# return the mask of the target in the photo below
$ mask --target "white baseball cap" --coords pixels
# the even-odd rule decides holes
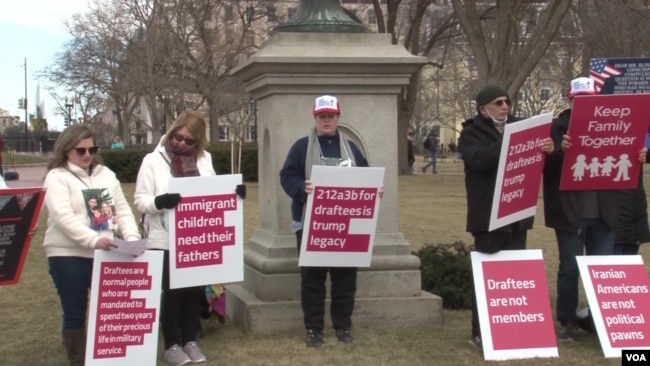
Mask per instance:
[[[324,95],[319,97],[315,99],[314,109],[313,110],[313,114],[316,115],[320,113],[329,113],[340,114],[340,106],[338,101],[336,97],[328,95]]]
[[[595,87],[594,81],[590,78],[586,77],[578,77],[580,78],[573,79],[570,83],[570,87],[569,98],[572,98],[577,95],[592,95],[597,94]]]

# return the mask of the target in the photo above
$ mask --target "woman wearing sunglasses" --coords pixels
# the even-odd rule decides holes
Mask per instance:
[[[203,287],[193,287],[169,289],[169,238],[167,225],[165,219],[165,210],[174,208],[182,200],[179,194],[168,193],[168,182],[171,177],[216,176],[212,163],[211,155],[203,149],[207,144],[205,120],[199,112],[187,110],[180,114],[153,152],[145,155],[136,180],[135,205],[145,215],[148,232],[148,249],[164,250],[163,277],[163,287],[161,309],[161,325],[164,341],[164,358],[169,364],[178,365],[205,362],[206,358],[195,342],[200,329],[199,317]]]
[[[55,142],[54,155],[48,166],[44,186],[47,190],[45,201],[49,214],[44,242],[50,273],[59,296],[63,313],[62,337],[70,365],[84,365],[86,338],[86,316],[89,290],[91,283],[94,253],[96,249],[110,250],[112,246],[113,230],[94,231],[89,225],[87,199],[82,192],[89,189],[101,189],[109,192],[114,202],[122,235],[129,241],[140,239],[137,223],[114,172],[102,165],[93,131],[84,125],[75,125],[65,129]]]

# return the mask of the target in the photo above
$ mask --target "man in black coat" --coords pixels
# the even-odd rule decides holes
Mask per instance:
[[[526,245],[527,230],[531,229],[533,225],[533,216],[489,232],[489,224],[502,143],[502,136],[505,124],[518,121],[508,113],[510,100],[507,92],[503,87],[488,85],[477,94],[476,103],[478,114],[473,118],[465,121],[458,142],[458,149],[464,163],[465,179],[465,184],[467,195],[467,219],[466,230],[473,234],[475,250],[484,253],[495,253],[501,250],[508,250],[525,249]],[[482,345],[475,299],[472,310],[472,328],[471,343],[482,350]],[[542,145],[542,151],[549,153],[553,151],[553,141],[549,138],[545,138]]]
[[[558,245],[559,259],[557,286],[556,316],[563,329],[558,339],[565,341],[574,341],[579,318],[576,312],[578,301],[578,288],[579,272],[576,257],[585,253],[589,255],[613,255],[615,234],[619,217],[619,192],[614,190],[588,191],[559,191],[564,151],[572,147],[571,138],[567,134],[571,117],[571,108],[563,111],[553,120],[551,134],[557,149],[546,159],[543,177],[544,211],[546,227],[554,228]],[[571,107],[575,95],[591,95],[596,94],[593,80],[585,77],[572,79],[569,97]],[[639,159],[644,162],[647,149],[643,148],[639,153]]]

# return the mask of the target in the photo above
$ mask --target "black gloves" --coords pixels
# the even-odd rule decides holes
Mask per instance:
[[[181,199],[181,195],[177,193],[167,193],[160,195],[156,196],[154,200],[155,207],[159,210],[164,209],[172,209],[176,207],[180,203]]]
[[[237,195],[243,199],[247,198],[246,197],[246,185],[244,184],[239,184],[238,186],[237,184],[235,191]]]

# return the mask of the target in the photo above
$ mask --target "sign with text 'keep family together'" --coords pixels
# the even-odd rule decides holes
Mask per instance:
[[[490,231],[531,216],[535,215],[541,178],[545,160],[545,154],[542,150],[542,144],[544,139],[550,136],[551,121],[553,117],[551,112],[506,125],[504,130],[496,181],[489,227]]]
[[[560,190],[615,190],[636,188],[641,167],[637,154],[644,146],[650,120],[650,94],[636,94],[626,95],[575,96],[568,133],[573,146],[565,151],[560,186]]]
[[[170,288],[180,288],[221,283],[239,282],[243,280],[243,200],[235,194],[236,186],[242,183],[242,174],[197,177],[171,178],[169,182],[169,192],[181,194],[182,199],[175,209],[169,210],[170,266]]]
[[[580,256],[576,257],[594,323],[605,357],[621,357],[622,349],[641,349],[650,350],[650,283],[643,260],[639,254],[634,256]]]
[[[348,267],[370,267],[380,201],[379,190],[383,183],[384,168],[313,166],[310,179],[314,186],[313,192],[308,196],[299,262],[299,266]]]
[[[471,255],[474,283],[484,356],[486,360],[500,360],[539,357],[559,357],[554,329],[554,321],[551,311],[542,250],[527,250],[501,251],[494,254],[486,254],[473,251]]]

